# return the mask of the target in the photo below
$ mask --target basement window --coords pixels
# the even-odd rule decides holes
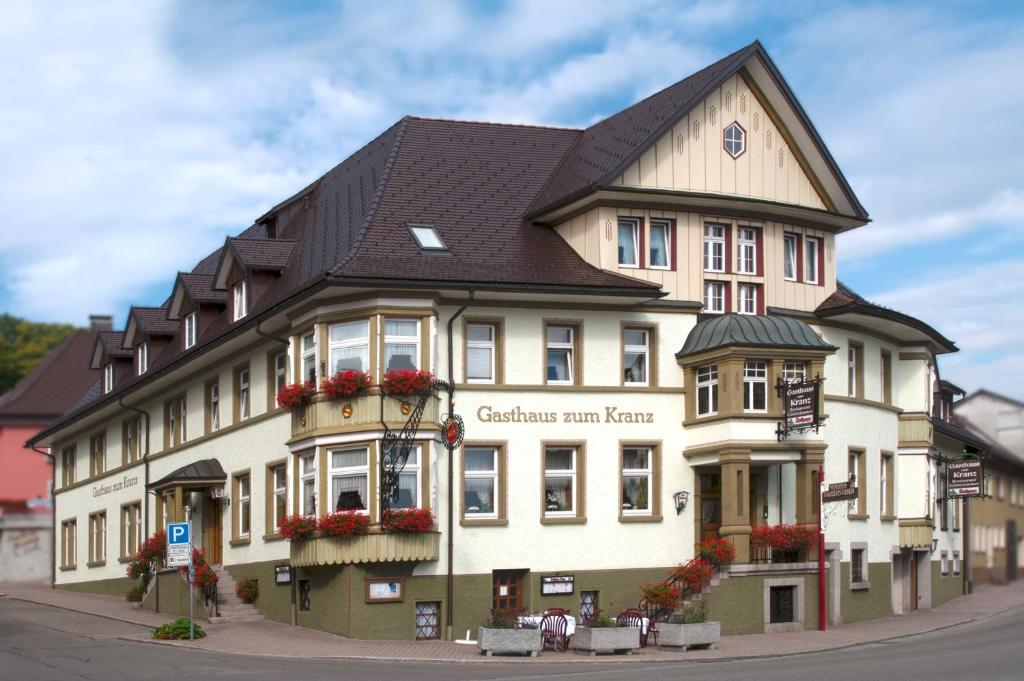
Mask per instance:
[[[406,225],[420,249],[426,252],[432,252],[441,253],[448,252],[448,249],[439,236],[434,226],[426,224],[408,224]]]

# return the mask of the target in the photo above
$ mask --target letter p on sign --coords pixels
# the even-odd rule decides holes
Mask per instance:
[[[190,544],[189,523],[172,523],[168,525],[167,534],[168,545],[183,544]]]

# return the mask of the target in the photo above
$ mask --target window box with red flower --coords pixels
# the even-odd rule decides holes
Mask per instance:
[[[404,369],[392,369],[385,374],[382,384],[382,389],[386,394],[397,397],[410,397],[424,394],[429,392],[433,383],[434,377],[432,373],[424,370]]]
[[[332,376],[321,381],[321,393],[329,400],[341,400],[354,398],[365,393],[371,387],[371,378],[368,373],[357,370],[344,370],[336,373]]]
[[[321,536],[344,539],[367,534],[369,529],[370,517],[361,511],[350,510],[330,513],[319,520],[318,527]]]
[[[281,407],[293,412],[301,409],[308,405],[313,399],[316,393],[316,387],[314,381],[304,381],[306,382],[284,385],[277,394],[277,404]]]
[[[283,517],[278,526],[280,535],[287,540],[292,541],[303,541],[311,537],[317,531],[317,521],[314,517],[299,515],[291,515]]]
[[[751,540],[756,552],[776,563],[798,562],[804,555],[816,545],[817,539],[817,534],[815,530],[802,526],[790,524],[778,524],[757,526],[752,529]]]
[[[409,508],[407,509],[390,509],[385,511],[381,524],[381,530],[385,532],[410,534],[428,532],[434,528],[434,516],[429,508]]]

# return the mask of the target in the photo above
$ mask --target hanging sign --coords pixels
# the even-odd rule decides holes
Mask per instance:
[[[820,416],[818,408],[821,378],[797,381],[786,381],[780,380],[776,386],[777,392],[782,399],[784,412],[783,419],[778,425],[776,433],[779,440],[783,440],[791,433],[805,432],[811,430],[818,432],[820,424]]]
[[[947,497],[952,498],[981,496],[983,489],[983,469],[981,459],[964,459],[956,461],[951,461],[947,463],[946,489]]]
[[[464,424],[462,418],[455,414],[450,414],[442,424],[441,433],[445,446],[450,450],[457,448],[462,442],[464,435]]]
[[[858,496],[858,488],[850,481],[830,484],[827,490],[822,491],[822,501],[823,503],[855,500]]]

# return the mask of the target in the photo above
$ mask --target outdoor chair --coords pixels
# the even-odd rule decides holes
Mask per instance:
[[[616,621],[619,626],[632,627],[637,627],[640,629],[639,638],[640,647],[643,648],[647,646],[647,633],[644,632],[642,620],[644,616],[641,610],[637,608],[624,609],[616,618]]]
[[[568,614],[566,609],[562,608],[549,608],[544,611],[543,615],[564,615]]]
[[[554,650],[559,652],[567,650],[568,645],[567,628],[568,623],[564,614],[545,614],[541,620],[542,640],[542,645],[545,649],[550,645]]]

